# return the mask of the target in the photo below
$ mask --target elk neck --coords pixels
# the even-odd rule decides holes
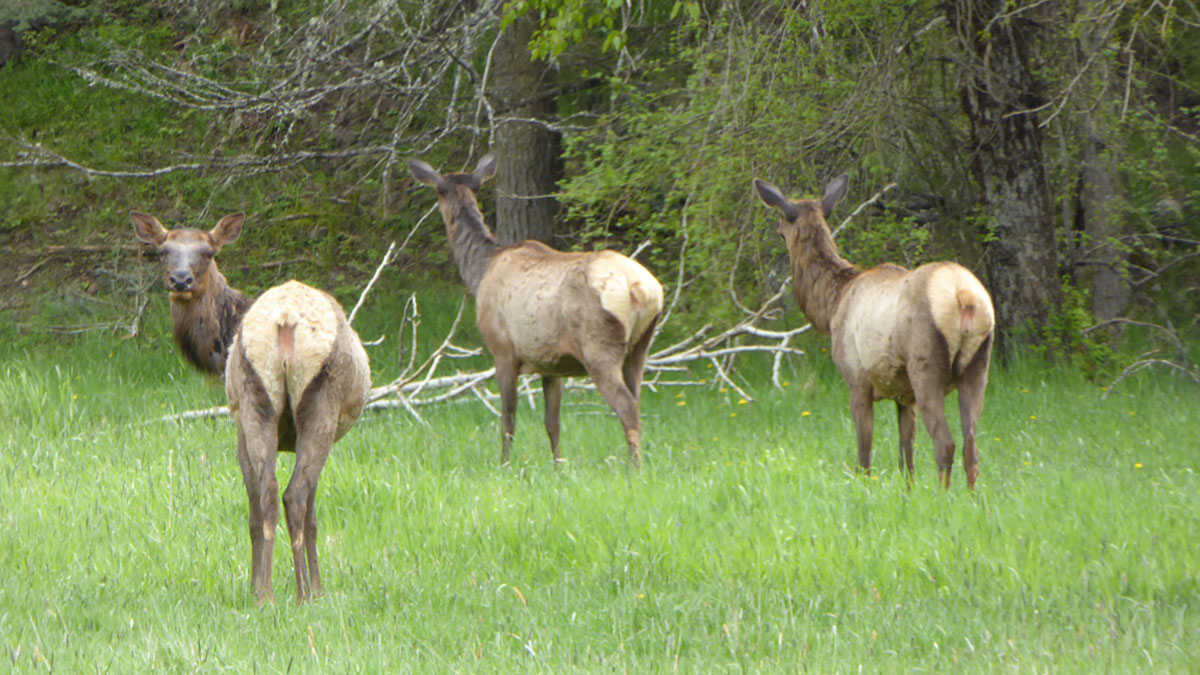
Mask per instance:
[[[830,323],[841,295],[848,286],[861,272],[860,268],[841,257],[834,241],[826,226],[818,225],[810,227],[797,228],[788,232],[787,245],[791,254],[794,295],[799,306],[816,330],[824,334],[830,334]]]
[[[223,376],[228,352],[242,317],[251,301],[238,291],[230,287],[214,262],[209,265],[206,275],[191,291],[184,293],[171,293],[171,305],[175,340],[186,359],[200,370]]]
[[[493,258],[502,248],[486,225],[475,201],[472,197],[445,201],[442,206],[443,215],[452,252],[463,280],[472,296],[476,295],[477,289]],[[467,192],[466,188],[460,188],[460,193]]]

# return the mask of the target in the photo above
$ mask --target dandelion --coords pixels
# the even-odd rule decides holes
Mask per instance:
[[[735,412],[731,412],[729,416],[732,418],[737,416],[737,413]]]
[[[1024,461],[1024,465],[1029,466],[1033,463],[1030,462],[1032,461],[1026,460]]]
[[[686,401],[684,400],[679,400],[676,405],[680,407],[686,406]]]
[[[675,395],[675,398],[680,399],[684,397],[684,392],[680,392]]]
[[[78,398],[78,394],[73,394],[72,396],[72,400],[77,400]]]
[[[788,381],[783,381],[782,384],[783,387],[786,387],[790,385],[790,382]]]
[[[110,358],[110,359],[114,357],[114,353],[110,351],[108,358]]]
[[[1139,469],[1143,468],[1143,464],[1139,462],[1136,462],[1134,466],[1135,469]]]
[[[1136,415],[1136,411],[1131,411],[1133,410],[1129,411],[1128,410],[1128,414],[1131,416],[1135,416]]]
[[[999,437],[993,437],[993,441],[999,442],[1002,439]]]
[[[645,598],[645,594],[644,593],[640,593],[637,595],[637,599],[643,599]]]
[[[1030,420],[1036,420],[1037,418],[1037,416],[1035,415],[1031,415],[1030,418]]]
[[[805,410],[801,412],[801,417],[807,417],[811,415],[810,411]]]
[[[878,481],[879,479],[880,478],[876,475],[872,475],[871,478],[873,480]]]
[[[738,405],[745,405],[749,402],[744,398],[740,398],[738,401]]]
[[[727,392],[727,388],[726,387],[722,387],[719,391],[721,393],[725,393]]]

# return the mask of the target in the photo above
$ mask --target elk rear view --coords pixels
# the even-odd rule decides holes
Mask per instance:
[[[918,409],[936,447],[936,459],[942,484],[948,488],[955,447],[945,416],[945,395],[957,388],[963,437],[963,461],[969,488],[974,488],[978,472],[975,436],[986,388],[994,325],[994,312],[988,292],[970,271],[954,262],[929,263],[911,271],[891,263],[864,270],[841,258],[826,221],[847,191],[848,179],[844,174],[830,182],[822,200],[791,200],[772,184],[756,179],[753,184],[760,199],[780,213],[777,231],[785,241],[791,261],[795,299],[816,330],[832,336],[831,356],[850,390],[850,402],[857,435],[859,466],[870,471],[875,400],[891,399],[896,401],[900,435],[900,466],[911,478],[915,414]]]

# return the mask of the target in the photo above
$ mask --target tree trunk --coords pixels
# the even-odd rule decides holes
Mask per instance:
[[[1032,27],[1024,16],[1001,18],[1013,7],[1005,0],[955,0],[947,6],[948,17],[957,34],[963,57],[961,100],[970,125],[975,174],[983,193],[985,215],[993,238],[988,250],[986,268],[1002,337],[1030,328],[1040,328],[1059,301],[1058,268],[1053,220],[1043,157],[1043,139],[1036,112],[1028,112],[1040,104],[1042,95],[1028,65]]]
[[[553,81],[553,72],[545,62],[534,62],[527,46],[535,28],[535,21],[529,16],[520,16],[506,28],[496,47],[492,67],[495,74],[492,83],[498,120],[495,141],[499,164],[496,180],[496,234],[501,243],[511,243],[528,239],[535,239],[551,244],[558,225],[559,204],[554,195],[561,172],[559,135],[539,122],[551,118],[555,111],[553,96],[547,93]]]
[[[1098,320],[1106,320],[1122,316],[1129,304],[1131,290],[1123,276],[1124,254],[1108,242],[1110,238],[1120,236],[1122,230],[1117,206],[1123,198],[1123,188],[1117,164],[1120,153],[1119,141],[1104,127],[1105,113],[1115,116],[1115,110],[1109,110],[1120,97],[1112,93],[1120,88],[1107,59],[1101,58],[1096,61],[1089,83],[1090,87],[1077,112],[1081,147],[1079,214],[1087,239],[1083,244],[1090,251],[1082,275],[1083,282],[1090,285],[1093,313]],[[1084,58],[1107,47],[1111,31],[1100,32],[1080,38],[1080,52]]]

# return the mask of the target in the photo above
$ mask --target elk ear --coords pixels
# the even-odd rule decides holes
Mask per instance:
[[[473,174],[480,184],[487,181],[495,175],[497,167],[497,161],[495,153],[489,153],[481,158],[476,167]]]
[[[799,215],[793,203],[783,195],[781,191],[775,186],[767,182],[760,179],[754,179],[754,186],[759,197],[764,203],[780,211],[780,212],[788,222],[794,222]]]
[[[155,217],[135,211],[131,211],[130,215],[137,237],[145,242],[160,246],[164,243],[168,236],[168,232]]]
[[[411,174],[417,181],[429,187],[438,189],[443,180],[441,175],[426,162],[416,159],[410,159],[408,163]]]
[[[240,235],[245,217],[244,211],[239,213],[228,215],[222,218],[214,228],[209,233],[218,249],[223,246],[236,240]]]
[[[821,202],[825,218],[829,218],[832,214],[835,206],[845,197],[848,186],[848,177],[845,173],[830,181]]]

